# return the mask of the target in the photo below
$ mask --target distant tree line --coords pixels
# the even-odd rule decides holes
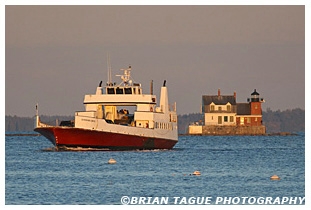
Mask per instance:
[[[33,131],[34,127],[34,123],[35,119],[34,117],[23,117],[13,116],[7,115],[9,116],[5,116],[5,131]],[[42,115],[41,117],[40,115],[40,120],[45,123],[52,125],[56,125],[57,121],[58,123],[58,124],[63,120],[71,120],[75,118],[72,116],[50,116]]]
[[[266,127],[267,131],[267,133],[282,132],[296,132],[305,131],[305,110],[303,110],[299,108],[294,109],[290,109],[283,111],[278,110],[273,112],[270,108],[266,108],[268,109],[263,113],[263,122]]]
[[[263,123],[266,127],[267,133],[288,132],[296,132],[305,131],[305,110],[298,108],[294,109],[290,109],[283,111],[278,110],[273,112],[269,107],[266,111],[263,111]],[[32,131],[34,127],[34,118],[28,117],[9,116],[5,116],[5,131]],[[188,132],[188,128],[189,124],[194,123],[200,124],[204,123],[204,115],[200,113],[191,113],[193,114],[178,115],[178,128],[179,134],[184,134]],[[59,124],[63,120],[71,120],[75,118],[72,116],[44,116],[40,116],[41,121],[49,124],[54,125]]]

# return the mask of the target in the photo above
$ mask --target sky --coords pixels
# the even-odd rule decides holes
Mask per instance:
[[[177,102],[177,114],[200,113],[202,95],[216,95],[219,88],[222,95],[233,95],[234,90],[237,94],[237,102],[246,102],[255,88],[265,102],[262,109],[282,110],[298,108],[305,109],[305,6],[292,5],[288,6],[229,6],[225,5],[215,6],[208,5],[170,6],[114,6],[108,5],[84,6],[33,6],[5,5],[5,114],[30,117],[35,115],[35,104],[39,103],[39,113],[46,115],[74,115],[74,112],[84,110],[83,101],[85,94],[94,94],[101,79],[105,84],[107,80],[107,52],[111,55],[112,75],[121,74],[120,69],[132,66],[132,76],[135,82],[142,83],[143,92],[149,94],[150,81],[153,80],[155,93],[159,103],[161,86],[166,79],[170,103]],[[119,77],[113,77],[113,81],[119,82]]]

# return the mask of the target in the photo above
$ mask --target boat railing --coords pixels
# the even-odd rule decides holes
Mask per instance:
[[[53,127],[53,126],[45,123],[39,122],[38,125],[38,127]]]

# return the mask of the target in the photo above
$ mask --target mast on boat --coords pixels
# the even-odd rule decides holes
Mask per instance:
[[[110,55],[111,54],[107,53],[107,64],[108,72],[107,79],[108,77],[107,86],[112,86],[113,84],[112,85],[111,70],[112,69],[111,66]]]

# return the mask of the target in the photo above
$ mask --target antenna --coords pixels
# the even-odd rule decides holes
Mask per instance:
[[[111,66],[110,55],[111,54],[107,53],[107,61],[108,75],[107,74],[108,81],[107,82],[108,86],[111,86],[112,85],[111,72]]]
[[[36,116],[40,115],[37,113],[39,112],[38,109],[38,102],[36,105]]]

